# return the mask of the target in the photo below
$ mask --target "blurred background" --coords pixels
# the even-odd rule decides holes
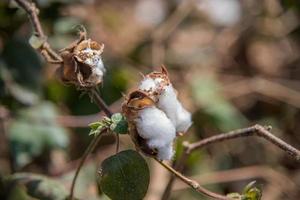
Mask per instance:
[[[179,98],[193,115],[193,125],[186,135],[178,140],[176,156],[180,154],[182,141],[196,141],[219,133],[250,126],[256,123],[273,126],[272,133],[299,149],[300,143],[300,2],[296,0],[114,0],[107,1],[94,0],[35,0],[40,10],[40,19],[49,41],[53,48],[58,50],[65,47],[77,38],[77,25],[84,25],[92,39],[105,44],[103,58],[107,71],[104,82],[99,88],[101,95],[114,112],[119,111],[123,99],[122,94],[137,86],[141,78],[140,73],[147,73],[158,68],[162,63],[168,68],[172,82],[178,91]],[[53,74],[58,66],[47,64],[39,54],[27,43],[32,33],[31,25],[24,11],[18,8],[14,1],[0,1],[0,177],[0,199],[26,199],[22,185],[5,190],[3,186],[6,178],[17,172],[27,172],[46,175],[58,181],[63,186],[57,192],[61,194],[68,192],[74,171],[81,156],[90,141],[88,124],[101,119],[102,115],[87,95],[83,95],[73,87],[64,85],[58,82]],[[262,139],[252,137],[238,139],[209,146],[192,154],[186,165],[184,173],[197,180],[207,188],[221,193],[238,192],[250,181],[255,180],[263,188],[263,200],[300,200],[300,164],[280,150]],[[81,171],[75,193],[78,198],[87,199],[107,199],[97,185],[97,169],[102,160],[115,153],[115,137],[106,135],[102,140]],[[151,174],[151,183],[146,199],[151,200],[160,199],[170,174],[148,158]],[[176,181],[170,199],[207,199],[193,191],[180,181]],[[121,150],[134,147],[128,136],[121,136]],[[28,180],[32,177],[25,173],[24,177]]]

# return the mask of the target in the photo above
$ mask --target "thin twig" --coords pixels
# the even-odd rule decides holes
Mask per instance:
[[[100,109],[103,110],[104,113],[109,117],[111,117],[113,113],[111,112],[109,108],[103,100],[99,95],[95,88],[93,88],[89,90],[90,94],[92,98],[93,101],[94,99],[94,103],[97,104]]]
[[[185,149],[187,148],[184,145],[184,150],[179,160],[176,160],[175,164],[174,169],[180,172],[182,172],[184,169],[184,164],[186,161],[189,155]],[[176,177],[174,174],[171,174],[170,178],[164,190],[163,194],[161,198],[161,200],[165,200],[169,199],[173,185],[174,182]]]
[[[260,125],[256,125],[249,127],[232,131],[227,133],[223,133],[201,140],[197,142],[193,143],[184,142],[183,144],[184,148],[184,152],[178,162],[176,162],[175,169],[180,172],[183,170],[186,160],[192,151],[194,151],[210,144],[214,144],[220,142],[232,139],[243,137],[254,136],[258,136],[263,138],[267,140],[281,149],[286,152],[297,160],[300,160],[300,151],[282,140],[268,131],[272,128],[270,127],[264,127]],[[171,176],[162,196],[162,200],[165,200],[169,198],[175,178],[174,174]]]
[[[87,148],[84,153],[76,170],[74,177],[72,181],[70,193],[70,200],[73,200],[74,193],[76,181],[80,171],[84,163],[88,157],[88,156],[94,149],[100,140],[103,135],[103,134],[106,130],[106,129],[102,131],[91,141],[91,142]]]
[[[38,17],[38,13],[39,11],[34,3],[30,2],[26,0],[15,0],[16,3],[25,10],[28,15],[33,27],[35,34],[35,35],[44,40],[44,42],[40,49],[41,53],[44,49],[45,50],[42,54],[48,62],[49,56],[52,57],[53,61],[54,62],[49,60],[50,63],[58,62],[56,63],[62,63],[62,58],[51,48],[49,44],[46,40],[47,38],[42,28],[40,21]]]
[[[226,133],[224,133],[217,135],[201,140],[201,141],[189,144],[187,143],[183,144],[187,147],[187,153],[189,153],[195,150],[208,145],[210,144],[214,144],[222,141],[241,137],[253,136],[257,136],[262,137],[286,152],[297,160],[299,160],[300,158],[300,151],[282,140],[271,133],[268,131],[272,128],[268,127],[266,128],[260,125],[256,125],[249,127],[241,129],[240,129]]]
[[[193,180],[188,178],[179,172],[175,170],[175,169],[161,161],[155,158],[156,161],[173,174],[178,178],[180,179],[191,187],[195,190],[199,192],[200,193],[204,194],[215,199],[225,200],[229,200],[231,198],[215,193],[210,191],[204,188],[197,182]]]

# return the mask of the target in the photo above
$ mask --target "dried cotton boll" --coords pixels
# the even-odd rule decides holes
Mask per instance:
[[[65,49],[61,53],[63,60],[63,65],[58,69],[57,73],[62,81],[65,83],[70,83],[75,85],[80,88],[87,88],[94,87],[102,82],[104,73],[106,72],[101,56],[104,48],[104,44],[100,44],[90,39],[83,39]]]

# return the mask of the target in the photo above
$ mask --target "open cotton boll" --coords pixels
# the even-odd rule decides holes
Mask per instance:
[[[155,107],[150,107],[144,109],[139,112],[139,116],[135,119],[137,131],[140,136],[149,141],[148,145],[152,148],[158,148],[166,145],[172,143],[174,139],[176,136],[176,131],[174,126],[170,120],[163,111]]]

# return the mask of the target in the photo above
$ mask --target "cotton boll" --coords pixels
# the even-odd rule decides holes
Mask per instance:
[[[135,120],[136,124],[136,127],[139,135],[145,139],[149,140],[149,141],[148,145],[152,148],[156,148],[164,146],[172,142],[176,136],[176,131],[174,126],[170,120],[163,111],[155,107],[150,107],[144,109],[139,112],[139,117]]]

